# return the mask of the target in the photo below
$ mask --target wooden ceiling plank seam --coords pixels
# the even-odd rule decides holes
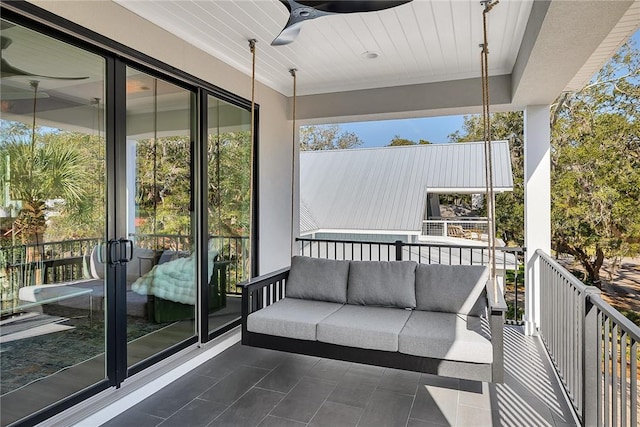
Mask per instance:
[[[334,25],[337,22],[328,22],[328,32],[336,34],[340,37],[340,46],[333,46],[333,53],[341,55],[337,62],[338,62],[339,66],[335,66],[333,71],[335,74],[336,69],[341,73],[335,76],[341,80],[348,80],[348,72],[357,72],[358,70],[356,66],[350,61],[344,50],[344,47],[349,46],[350,41],[350,37]],[[322,28],[318,29],[322,32]]]
[[[210,8],[218,8],[215,10],[205,9],[200,2],[192,2],[196,6],[205,14],[210,17],[219,24],[213,27],[207,23],[209,31],[201,31],[198,27],[198,31],[203,33],[205,38],[211,39],[214,47],[224,41],[224,46],[233,45],[235,58],[229,58],[237,64],[242,64],[247,73],[250,71],[250,55],[246,54],[248,47],[238,41],[242,36],[227,23],[234,19],[230,15],[228,10],[222,8],[214,2],[206,3]],[[259,71],[257,74],[266,77],[267,81],[273,81],[283,71],[276,66],[277,61],[271,55],[267,55],[262,61],[258,61],[256,66]],[[196,46],[212,54],[219,57],[219,49],[212,47],[206,49],[201,46]],[[192,12],[191,17],[202,22],[206,22],[200,13]],[[236,34],[236,38],[230,37],[230,34]],[[188,21],[188,25],[193,25]]]
[[[427,63],[425,68],[431,70],[433,66],[433,61],[429,53],[427,46],[427,42],[423,33],[420,25],[417,11],[413,8],[414,12],[410,15],[412,15],[417,28],[417,31],[420,36],[421,45],[424,52]],[[433,74],[432,70],[431,73]]]
[[[426,5],[415,8],[418,13],[421,8],[425,8],[422,14],[424,20],[427,21],[425,25],[420,25],[420,31],[422,35],[422,39],[426,41],[425,45],[425,49],[428,53],[431,63],[431,76],[433,77],[443,73],[441,51],[437,48],[433,48],[434,40],[438,40],[438,34],[434,16],[431,7]]]
[[[229,28],[228,32],[220,32],[217,27],[210,26],[211,30],[217,30],[217,32],[233,43],[243,53],[248,51],[248,44],[246,44],[249,38],[264,39],[268,37],[267,34],[271,34],[271,31],[252,17],[252,14],[247,14],[235,4],[232,1],[228,6],[235,7],[237,12],[250,17],[255,25],[251,25],[253,30],[251,34],[242,34],[231,27],[228,22],[234,21],[244,26],[244,23],[236,18],[235,14],[230,10],[221,8],[216,3],[205,3],[217,8],[227,16],[223,18],[216,14],[212,16],[209,12],[202,7],[200,2],[193,2],[202,10],[217,20],[219,24]],[[282,56],[279,60],[273,57],[273,53],[280,53],[276,50],[260,50],[260,54],[268,59],[256,65],[261,68],[270,67],[275,72],[282,72],[273,62],[279,63],[286,57]],[[247,67],[249,67],[250,55],[241,55],[247,62]],[[229,37],[228,34],[235,34],[237,37]],[[255,30],[257,28],[263,29],[261,31]],[[237,41],[242,40],[242,42]]]
[[[327,22],[326,31],[322,26],[317,29],[327,40],[331,40],[331,35],[336,34],[340,37],[339,46],[327,46],[327,48],[331,50],[320,55],[316,55],[316,58],[330,57],[331,54],[337,54],[341,56],[336,62],[330,63],[326,61],[319,61],[326,64],[324,76],[317,80],[315,84],[322,84],[327,80],[328,76],[337,75],[336,71],[340,71],[340,79],[345,79],[348,71],[349,73],[357,71],[354,65],[348,61],[343,48],[349,42],[348,37],[345,39],[343,32],[336,28],[335,22]],[[339,43],[337,39],[335,43]]]
[[[285,94],[290,94],[290,84],[287,69],[292,66],[307,71],[307,81],[299,85],[299,94],[305,94],[393,86],[401,79],[403,85],[475,77],[479,74],[475,38],[481,23],[481,7],[478,0],[413,1],[392,10],[358,14],[345,14],[315,19],[304,23],[300,36],[293,45],[277,47],[264,46],[260,52],[262,61],[258,66],[258,80]],[[249,58],[241,53],[247,50],[242,40],[250,33],[266,44],[276,36],[287,17],[286,8],[277,0],[263,1],[249,0],[236,2],[222,1],[177,1],[178,7],[161,4],[174,2],[143,2],[115,0],[129,9],[247,74],[250,70]],[[502,36],[492,49],[491,74],[506,74],[511,72],[530,12],[533,0],[503,0],[491,17]],[[351,31],[342,31],[339,38],[330,32],[324,39],[315,37],[334,25],[333,20],[353,22]],[[375,42],[380,48],[381,58],[376,62],[362,61],[360,50],[373,50],[370,44]],[[208,20],[212,11],[216,11],[217,19]],[[372,16],[381,24],[372,24]],[[358,50],[358,43],[366,47]],[[477,7],[478,13],[477,20],[474,11]],[[180,12],[181,7],[190,13]]]
[[[182,16],[179,16],[174,14],[175,16],[170,24],[159,22],[153,22],[157,25],[162,26],[169,26],[182,38],[189,43],[202,50],[214,56],[222,54],[210,44],[197,39],[184,33],[185,32],[180,29],[184,27],[190,28],[197,33],[201,33],[205,39],[210,39],[213,44],[218,40],[212,37],[210,32],[202,30],[202,27],[198,25],[193,25],[193,22]],[[217,27],[212,30],[228,40],[234,46],[240,48],[236,41],[229,39],[225,33],[220,31]],[[208,25],[206,22],[201,20],[201,16],[197,14],[189,13],[190,18]],[[169,10],[165,7],[165,3],[168,5],[174,4],[171,2],[158,2],[157,7]],[[178,25],[177,21],[183,22],[183,26]],[[230,31],[234,32],[231,27],[227,27]],[[238,50],[232,50],[232,52],[236,52]],[[186,14],[188,12],[183,9]],[[235,57],[235,61],[239,60]]]
[[[451,22],[451,27],[454,35],[457,35],[453,38],[454,50],[455,54],[454,54],[456,65],[456,73],[459,73],[461,70],[459,53],[460,53],[456,28],[456,19],[453,18],[457,16],[456,10],[455,12],[456,7],[455,5],[459,4],[464,7],[464,3],[460,2],[449,1],[449,5]]]
[[[381,54],[381,57],[368,62],[380,62],[391,65],[401,64],[400,70],[394,69],[397,74],[406,74],[406,69],[407,67],[405,61],[400,54],[396,45],[379,13],[374,13],[367,17],[368,24],[369,28],[374,27],[376,31],[369,30],[379,49],[377,53]],[[385,66],[384,69],[385,74],[389,72],[389,67]]]
[[[396,9],[394,15],[396,21],[400,27],[406,44],[411,52],[411,57],[413,58],[415,67],[418,71],[421,67],[421,64],[418,57],[419,53],[415,47],[415,43],[413,43],[413,37],[409,36],[407,29],[411,24],[410,21],[403,23],[403,20],[399,16]],[[408,72],[407,75],[411,75],[415,73]]]
[[[447,74],[455,74],[459,72],[456,56],[455,54],[453,59],[450,55],[445,55],[444,52],[456,52],[456,35],[453,27],[452,27],[454,19],[453,13],[451,5],[451,0],[447,1],[435,2],[437,13],[438,31],[441,36],[439,37],[441,48],[443,51],[444,66]]]
[[[445,55],[442,42],[440,31],[438,25],[438,20],[436,17],[436,13],[434,7],[434,2],[429,3],[431,10],[431,16],[435,17],[433,18],[434,25],[432,26],[436,29],[437,42],[437,46],[439,47],[441,70],[442,74],[447,72],[445,64]]]

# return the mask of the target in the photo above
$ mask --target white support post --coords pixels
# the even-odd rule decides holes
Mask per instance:
[[[535,254],[536,250],[541,249],[550,255],[551,247],[551,225],[550,168],[550,105],[545,105],[526,106],[524,113],[524,208],[526,259],[525,286],[525,334],[530,335],[536,334],[540,324],[540,289],[539,264]]]

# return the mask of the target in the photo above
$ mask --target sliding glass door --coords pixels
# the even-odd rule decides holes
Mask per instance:
[[[0,374],[0,426],[22,420],[31,425],[112,386],[119,386],[126,378],[199,341],[205,342],[240,323],[240,285],[250,278],[256,262],[254,222],[255,163],[249,102],[169,68],[166,75],[144,66],[154,61],[138,63],[51,29],[42,29],[47,35],[28,28],[36,24],[10,10],[2,19],[2,73],[0,97]]]
[[[210,274],[207,306],[209,311],[208,330],[213,331],[238,319],[241,309],[241,289],[237,286],[250,278],[252,261],[250,244],[252,187],[251,180],[252,143],[251,138],[251,115],[249,111],[209,95],[207,99],[208,105],[207,160],[208,182],[207,193],[208,223],[210,254],[208,262]]]
[[[192,193],[193,109],[195,93],[127,66],[126,81],[127,136],[126,141],[126,176],[122,176],[127,190],[126,211],[127,238],[132,243],[126,270],[127,364],[132,366],[196,335],[195,309],[198,298],[194,230],[194,206]]]
[[[106,239],[106,200],[105,85],[106,63],[105,58],[2,19],[2,75],[0,97],[2,117],[0,121],[0,299],[1,309],[0,332],[0,362],[2,425],[16,421],[102,381],[107,377],[105,355],[106,327],[105,270],[97,264],[101,245]]]

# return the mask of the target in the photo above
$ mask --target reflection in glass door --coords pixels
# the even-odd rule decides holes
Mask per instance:
[[[196,262],[194,246],[192,188],[191,184],[192,166],[192,92],[128,67],[126,84],[127,134],[126,147],[127,157],[126,174],[127,204],[126,208],[127,238],[133,242],[126,277],[127,352],[128,366],[132,366],[195,335],[196,331],[195,308],[197,299]]]
[[[105,346],[105,271],[98,262],[98,249],[106,236],[105,85],[105,60],[101,57],[2,19],[2,60],[0,140],[0,329],[0,363],[2,426],[14,422],[106,379]]]
[[[208,96],[208,127],[207,150],[208,172],[208,226],[210,251],[209,268],[209,319],[208,330],[212,332],[238,319],[241,312],[241,290],[238,285],[250,278],[251,266],[250,228],[252,223],[251,218],[251,116],[250,111],[220,100],[212,96]]]

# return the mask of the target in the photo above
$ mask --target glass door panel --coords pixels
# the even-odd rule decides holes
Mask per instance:
[[[27,416],[106,379],[105,344],[105,269],[98,259],[98,248],[106,239],[106,185],[105,100],[105,60],[101,57],[2,19],[2,75],[0,95],[0,269],[0,362],[2,425],[7,424]]]
[[[241,289],[237,286],[250,278],[251,264],[250,232],[251,222],[250,212],[251,196],[251,112],[220,100],[212,96],[208,96],[208,132],[207,145],[208,167],[208,196],[209,268],[209,331],[213,331],[239,318],[241,311]]]
[[[126,302],[128,367],[134,365],[196,334],[195,307],[197,299],[196,266],[194,247],[192,188],[191,180],[192,170],[192,92],[131,68],[127,68],[127,137],[126,146],[127,154],[126,177],[127,203],[126,210],[128,237],[133,243],[131,259],[127,264]]]

